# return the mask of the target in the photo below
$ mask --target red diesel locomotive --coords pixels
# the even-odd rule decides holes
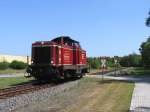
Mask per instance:
[[[32,54],[31,65],[27,67],[27,72],[29,75],[30,76],[34,77],[39,80],[47,80],[55,78],[57,79],[61,79],[77,77],[81,77],[87,72],[86,59],[86,51],[82,49],[78,41],[76,41],[67,36],[62,36],[49,41],[39,41],[32,44]]]

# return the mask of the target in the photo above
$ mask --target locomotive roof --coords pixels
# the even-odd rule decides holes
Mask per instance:
[[[61,40],[62,37],[64,41],[68,41],[74,43],[80,43],[77,41],[72,39],[68,36],[61,36],[59,37],[58,37],[52,40],[53,41],[57,41]]]

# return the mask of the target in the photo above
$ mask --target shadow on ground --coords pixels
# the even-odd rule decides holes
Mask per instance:
[[[12,84],[10,85],[11,87],[21,85],[27,84],[38,85],[51,84],[57,85],[62,84],[68,82],[74,81],[77,80],[81,79],[79,78],[72,78],[74,79],[70,79],[56,80],[47,80],[49,81],[43,80],[38,80],[34,79],[26,82],[16,83],[18,84]]]

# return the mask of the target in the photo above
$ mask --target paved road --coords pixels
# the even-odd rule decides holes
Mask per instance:
[[[0,78],[4,78],[17,77],[23,77],[24,75],[24,73],[21,73],[17,74],[0,74]]]
[[[114,73],[114,72],[112,73],[106,74],[105,73],[104,78],[114,79],[115,80],[120,80],[131,81],[135,82],[135,86],[132,97],[130,109],[130,112],[150,112],[150,77],[132,78],[134,77],[119,77],[109,76],[109,75]],[[88,77],[95,77],[100,78],[103,76],[99,75],[88,75]]]
[[[133,93],[131,104],[130,111],[133,112],[150,112],[150,78],[144,78],[140,81],[136,81],[135,83],[135,87]]]

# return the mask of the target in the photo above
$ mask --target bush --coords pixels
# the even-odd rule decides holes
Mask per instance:
[[[92,62],[91,63],[91,68],[94,69],[99,69],[100,67],[100,62],[98,58],[93,58]]]
[[[9,67],[13,69],[25,69],[27,66],[27,64],[23,62],[19,61],[15,61],[17,60],[11,62]]]
[[[115,65],[114,58],[108,58],[107,61],[107,66],[110,67],[115,67]]]
[[[140,51],[142,56],[142,60],[144,67],[149,68],[150,68],[150,36],[145,43],[144,41],[141,46]]]
[[[9,63],[5,61],[4,62],[0,62],[0,70],[4,70],[8,68],[9,67]]]
[[[141,55],[139,55],[134,53],[132,54],[131,54],[127,56],[122,57],[120,60],[120,65],[124,67],[141,67],[142,65],[142,60]]]

